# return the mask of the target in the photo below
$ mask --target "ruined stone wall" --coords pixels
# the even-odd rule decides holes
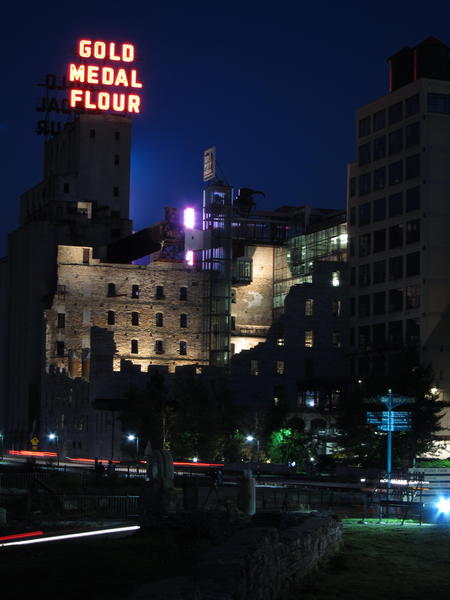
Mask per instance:
[[[251,284],[233,287],[231,316],[233,317],[234,327],[231,332],[231,342],[234,346],[234,354],[252,348],[259,343],[265,341],[268,329],[272,323],[273,285],[273,248],[264,246],[248,246],[245,254],[252,259],[252,280]]]
[[[66,369],[71,376],[88,378],[90,366],[91,328],[98,327],[113,332],[115,346],[114,369],[119,371],[121,360],[128,360],[146,371],[150,365],[167,365],[172,372],[177,365],[203,363],[201,313],[202,275],[182,262],[155,262],[145,266],[108,264],[92,258],[92,249],[68,246],[60,246],[58,250],[58,269],[57,290],[50,310],[46,311],[46,369],[51,365]],[[115,285],[112,294],[110,285]]]
[[[341,544],[341,525],[338,519],[332,516],[306,515],[304,521],[285,528],[263,526],[246,528],[238,531],[227,540],[208,549],[207,554],[201,559],[196,573],[189,577],[181,577],[174,580],[165,580],[141,587],[130,599],[146,598],[148,600],[205,600],[215,598],[222,600],[280,600],[293,591],[305,576],[312,572],[325,557],[337,551]]]

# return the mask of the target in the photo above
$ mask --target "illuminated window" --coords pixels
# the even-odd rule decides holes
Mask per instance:
[[[312,316],[313,314],[314,299],[306,299],[305,302],[305,316]]]
[[[332,305],[332,315],[338,317],[341,315],[341,300],[333,300]]]
[[[179,348],[179,354],[182,355],[186,355],[187,353],[187,342],[185,341],[180,341]]]
[[[188,325],[188,319],[187,314],[180,314],[180,328],[186,328]]]
[[[331,282],[333,287],[336,287],[340,285],[340,271],[336,271],[332,273],[332,277]]]
[[[184,287],[180,287],[180,292],[179,299],[183,301],[186,301],[188,298],[188,294],[187,287],[183,286]]]
[[[156,340],[155,343],[155,352],[156,354],[160,354],[164,353],[164,349],[163,342],[162,340]]]
[[[140,289],[139,285],[132,285],[132,292],[131,294],[132,298],[139,298],[140,293]]]
[[[115,324],[115,311],[108,311],[107,316],[107,323],[108,325],[112,325]]]
[[[131,353],[136,354],[138,353],[138,340],[131,340]]]
[[[139,324],[139,313],[137,312],[132,312],[131,315],[131,322],[133,326],[138,326]]]
[[[278,375],[282,375],[284,374],[285,366],[285,362],[281,360],[277,360],[279,361],[276,361],[276,374]]]
[[[163,327],[163,313],[158,312],[155,316],[155,325],[158,327]]]
[[[277,337],[277,345],[279,346],[283,346],[285,345],[285,341],[283,337],[279,337],[278,339]]]
[[[309,347],[309,348],[313,347],[314,343],[313,335],[313,331],[311,330],[305,330],[304,339],[304,343],[305,347]]]
[[[58,313],[57,316],[57,328],[60,329],[65,328],[65,313]]]
[[[58,357],[64,357],[65,353],[65,345],[63,341],[60,341],[56,342],[56,353]]]
[[[259,374],[259,364],[257,360],[251,360],[250,363],[250,372],[251,376],[258,376]]]

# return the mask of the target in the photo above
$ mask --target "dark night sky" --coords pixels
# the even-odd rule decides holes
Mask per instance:
[[[79,38],[134,42],[137,47],[140,77],[144,84],[143,113],[134,118],[132,157],[132,212],[136,230],[162,218],[164,205],[202,204],[202,153],[206,147],[217,145],[219,162],[231,185],[262,190],[267,194],[258,207],[309,204],[326,207],[344,207],[346,194],[346,166],[354,157],[354,112],[357,107],[387,93],[387,57],[405,45],[415,45],[430,34],[450,43],[450,4],[446,1],[381,1],[374,3],[330,0],[318,3],[289,0],[254,1],[154,0],[123,2],[106,2],[10,2],[2,11],[2,36],[0,44],[3,67],[0,122],[2,145],[2,215],[0,225],[0,255],[6,251],[6,233],[18,225],[19,194],[41,180],[43,138],[34,133],[40,90],[36,85],[47,72],[64,73]]]

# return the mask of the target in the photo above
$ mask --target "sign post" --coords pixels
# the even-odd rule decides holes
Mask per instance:
[[[375,397],[374,400],[379,401],[386,405],[387,410],[381,413],[367,412],[367,423],[377,425],[379,431],[387,431],[387,488],[386,499],[389,500],[390,498],[392,471],[392,431],[407,431],[411,429],[411,411],[394,412],[394,409],[399,406],[405,404],[415,403],[415,398],[393,394],[391,389],[389,389],[387,395]]]

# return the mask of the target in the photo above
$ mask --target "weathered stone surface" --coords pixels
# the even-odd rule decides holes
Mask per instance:
[[[341,525],[339,519],[332,515],[313,514],[309,515],[296,514],[291,518],[278,514],[278,527],[270,526],[254,526],[239,530],[221,543],[209,548],[207,553],[199,562],[196,573],[189,577],[154,583],[142,587],[128,600],[232,600],[279,600],[307,574],[314,570],[324,557],[337,551],[341,543]],[[274,512],[267,518],[272,526],[277,520],[277,516]],[[264,515],[258,514],[255,520],[259,525],[264,519]]]

